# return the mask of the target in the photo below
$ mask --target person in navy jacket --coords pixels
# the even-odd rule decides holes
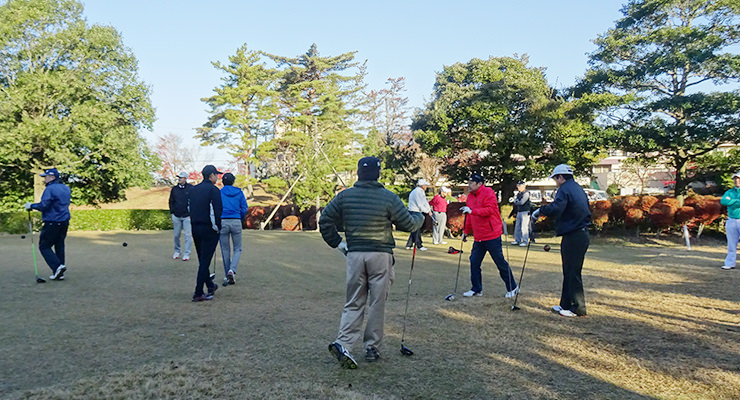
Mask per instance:
[[[219,234],[221,227],[222,204],[220,192],[215,185],[221,172],[212,165],[206,165],[202,171],[203,181],[197,185],[193,186],[188,193],[193,239],[198,257],[199,264],[194,295],[192,301],[197,302],[211,300],[218,287],[213,281],[210,275],[210,263],[219,242]],[[208,293],[204,293],[204,286],[208,287]]]
[[[67,269],[65,265],[65,241],[69,225],[70,215],[69,206],[71,202],[71,189],[59,180],[60,174],[56,168],[50,168],[39,175],[44,177],[46,187],[39,203],[25,203],[26,210],[39,210],[42,214],[43,226],[40,233],[39,250],[52,271],[51,280],[64,280],[64,274]]]
[[[222,178],[223,186],[221,190],[221,197],[223,208],[221,217],[220,244],[225,276],[223,285],[235,284],[235,276],[242,251],[242,222],[246,216],[248,208],[247,202],[242,190],[233,186],[236,177],[230,173],[225,173]],[[233,244],[233,254],[231,250],[231,244]]]
[[[557,218],[556,225],[556,235],[561,237],[561,253],[563,280],[560,303],[552,308],[553,311],[567,317],[586,316],[586,306],[581,274],[583,264],[590,242],[588,227],[591,223],[591,216],[588,198],[584,190],[573,178],[573,171],[568,165],[562,164],[555,167],[550,177],[555,180],[558,189],[553,202],[538,209],[532,215],[533,221],[542,216]]]

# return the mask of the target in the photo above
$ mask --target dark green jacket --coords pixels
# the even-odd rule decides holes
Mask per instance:
[[[420,228],[424,221],[423,215],[417,212],[409,212],[399,197],[392,192],[384,188],[382,184],[376,181],[357,181],[353,187],[345,190],[336,195],[325,208],[322,212],[319,222],[320,231],[325,242],[334,249],[341,243],[342,239],[338,232],[344,230],[349,251],[368,252],[384,252],[392,254],[395,243],[392,233],[394,223],[399,230],[410,232]]]

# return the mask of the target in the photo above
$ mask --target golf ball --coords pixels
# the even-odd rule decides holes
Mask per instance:
[[[123,247],[127,247],[128,246],[127,242],[123,242],[122,245]]]
[[[547,252],[550,251],[551,248],[550,245],[546,244],[543,249]]]

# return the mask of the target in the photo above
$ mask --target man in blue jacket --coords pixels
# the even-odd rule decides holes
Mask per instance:
[[[242,222],[246,216],[248,208],[246,199],[241,189],[233,186],[236,177],[230,173],[225,173],[222,178],[223,187],[221,190],[221,197],[223,208],[221,219],[220,244],[225,275],[223,286],[235,284],[235,277],[242,250]],[[233,255],[231,252],[231,244],[233,244]]]
[[[561,237],[561,256],[563,276],[563,280],[560,303],[552,308],[554,312],[566,317],[586,316],[586,306],[581,274],[584,258],[590,242],[588,227],[591,223],[591,215],[589,207],[588,197],[583,189],[573,178],[573,171],[568,165],[562,164],[555,167],[550,177],[554,179],[558,188],[556,196],[553,202],[536,210],[531,216],[535,221],[540,215],[556,218],[556,235]]]
[[[40,176],[44,177],[46,187],[39,203],[25,203],[25,210],[35,209],[41,211],[44,224],[40,233],[39,250],[53,273],[50,277],[51,280],[64,280],[64,274],[67,269],[65,265],[65,241],[69,225],[70,215],[69,207],[71,200],[71,192],[69,187],[61,182],[59,172],[55,167],[44,171]]]
[[[198,257],[199,264],[196,282],[196,286],[192,301],[197,302],[211,300],[217,288],[210,276],[209,266],[219,240],[219,232],[221,228],[222,203],[219,189],[215,185],[221,172],[212,165],[206,165],[202,171],[203,181],[197,185],[193,186],[188,193],[193,239]],[[204,293],[204,284],[208,289],[208,293]]]

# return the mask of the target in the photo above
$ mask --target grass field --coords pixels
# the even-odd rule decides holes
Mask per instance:
[[[724,243],[708,240],[689,251],[675,244],[634,244],[611,240],[594,240],[583,271],[589,317],[567,320],[548,311],[558,300],[561,281],[558,248],[548,253],[541,250],[544,243],[557,244],[554,238],[540,239],[530,250],[517,312],[510,312],[511,301],[502,298],[505,290],[489,258],[484,265],[484,297],[443,301],[454,285],[458,256],[447,254],[442,246],[431,246],[428,252],[417,252],[405,344],[416,352],[411,358],[399,353],[411,252],[396,250],[396,278],[387,308],[385,341],[380,362],[365,363],[360,346],[353,349],[360,365],[356,371],[342,370],[326,349],[336,334],[343,300],[344,260],[313,232],[300,233],[244,231],[245,250],[235,285],[220,289],[212,302],[191,303],[197,261],[171,261],[171,232],[73,232],[68,239],[67,280],[35,284],[29,242],[18,235],[0,236],[1,311],[0,346],[0,397],[12,399],[591,399],[740,399],[740,270],[721,271]],[[518,279],[525,249],[511,248],[508,255]],[[466,252],[460,276],[459,293],[470,288]],[[40,259],[39,268],[47,278],[50,269]]]

